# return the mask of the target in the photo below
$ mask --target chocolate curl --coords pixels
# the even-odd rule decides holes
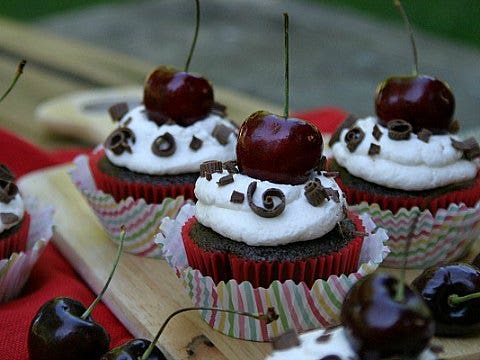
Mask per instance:
[[[176,143],[174,137],[169,133],[167,132],[162,135],[156,138],[152,144],[151,149],[154,154],[160,157],[166,157],[170,156],[174,154],[176,149]]]
[[[383,133],[380,129],[376,123],[373,128],[372,133],[373,137],[378,141],[382,137]]]
[[[476,139],[472,137],[469,138],[463,141],[459,141],[452,138],[451,139],[452,146],[456,149],[463,152],[464,157],[469,160],[472,160],[480,156],[480,148],[478,143]]]
[[[253,202],[253,195],[257,187],[257,182],[251,182],[248,187],[247,192],[247,200],[250,207],[254,213],[262,217],[268,218],[272,218],[278,216],[282,213],[284,209],[286,204],[285,195],[280,189],[276,188],[270,188],[265,191],[262,195],[263,208],[258,206]],[[280,203],[275,207],[274,204],[273,197],[276,197],[280,199]]]
[[[348,148],[350,152],[354,152],[359,145],[363,140],[365,136],[365,135],[362,129],[358,127],[354,127],[347,132],[344,139]]]
[[[289,329],[281,335],[273,338],[272,341],[272,346],[273,350],[283,350],[290,349],[294,347],[297,347],[301,345],[300,339],[295,330],[291,329]]]
[[[323,333],[323,334],[318,337],[317,336],[316,342],[319,343],[325,343],[329,341],[331,339],[332,335],[331,333]]]
[[[18,188],[15,183],[1,179],[0,180],[0,202],[7,204],[16,196],[18,192]]]
[[[224,169],[230,173],[234,174],[235,173],[239,173],[236,160],[230,160],[223,163],[223,169]]]
[[[307,200],[312,206],[316,207],[321,205],[324,201],[326,197],[326,194],[323,187],[318,179],[313,179],[315,180],[310,180],[304,185],[305,196]]]
[[[432,136],[432,132],[430,130],[423,128],[417,134],[418,139],[426,143],[428,143],[431,136]]]
[[[104,143],[104,147],[112,151],[114,154],[119,155],[126,151],[130,153],[132,152],[131,148],[129,144],[129,139],[133,143],[135,143],[135,136],[132,130],[128,128],[124,127],[120,127],[113,131],[107,138]]]
[[[8,181],[11,182],[15,181],[15,177],[13,173],[8,167],[8,166],[4,164],[0,164],[0,180]]]
[[[213,130],[212,132],[212,136],[215,137],[220,144],[225,145],[228,143],[229,135],[235,131],[231,128],[222,124],[218,124]]]
[[[395,119],[397,120],[392,120],[388,122],[387,126],[389,130],[388,135],[390,139],[395,140],[408,140],[413,130],[411,124],[404,120],[400,119]]]
[[[203,146],[203,141],[195,136],[192,136],[191,142],[190,142],[189,146],[192,150],[196,151],[201,148],[202,144]]]
[[[315,165],[314,168],[315,171],[320,172],[325,171],[327,166],[327,158],[323,155],[322,155]]]
[[[9,212],[3,212],[1,213],[0,214],[0,219],[3,224],[8,225],[18,222],[19,218],[16,214]]]
[[[200,166],[200,176],[202,177],[206,177],[206,174],[221,173],[223,172],[222,166],[222,162],[217,160],[210,160],[203,162]]]
[[[117,103],[111,106],[108,110],[109,113],[113,121],[120,121],[122,118],[129,110],[128,104],[125,102],[120,102],[122,103]]]
[[[330,148],[334,145],[334,143],[338,142],[340,139],[341,132],[345,129],[351,128],[355,123],[358,119],[358,117],[352,114],[349,114],[348,116],[338,128],[332,136],[328,144]]]

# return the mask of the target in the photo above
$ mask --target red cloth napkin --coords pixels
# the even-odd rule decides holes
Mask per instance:
[[[46,301],[59,296],[66,296],[79,300],[87,307],[96,297],[71,266],[57,250],[51,242],[34,268],[28,282],[19,298],[4,304],[0,304],[0,358],[13,360],[20,359],[28,359],[27,346],[28,329],[31,321],[38,310]],[[65,150],[53,152],[47,152],[4,130],[0,129],[0,163],[7,164],[14,173],[19,177],[31,171],[67,162],[83,150]],[[297,113],[293,115],[306,120],[316,125],[322,132],[332,133],[347,114],[341,109],[330,107],[316,109]],[[111,347],[115,347],[132,338],[132,336],[103,303],[99,303],[93,312],[92,317],[98,322],[104,326],[111,336]]]

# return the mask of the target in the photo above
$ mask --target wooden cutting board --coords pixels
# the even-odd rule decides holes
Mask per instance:
[[[53,205],[56,209],[56,232],[53,240],[59,249],[93,290],[98,293],[105,282],[116,252],[116,246],[108,240],[100,224],[80,194],[71,182],[67,172],[69,164],[29,174],[19,180],[19,185],[23,193],[37,197],[43,203]],[[175,274],[165,261],[144,258],[125,253],[122,257],[113,279],[103,300],[112,311],[134,336],[152,339],[167,316],[179,308],[192,305]],[[170,324],[160,339],[159,345],[168,355],[169,359],[215,359],[259,360],[264,358],[271,348],[269,344],[234,339],[213,330],[194,311],[176,317]],[[467,359],[480,359],[480,336],[463,339],[435,339],[435,343],[443,345],[445,349],[444,358]],[[197,340],[200,335],[205,335],[215,346],[210,348]],[[406,277],[411,279],[417,275],[418,271],[410,270]],[[186,353],[192,343],[197,345],[192,347],[194,354],[190,356]],[[476,247],[472,253],[479,252],[479,243],[477,240]],[[389,270],[397,274],[399,270]]]

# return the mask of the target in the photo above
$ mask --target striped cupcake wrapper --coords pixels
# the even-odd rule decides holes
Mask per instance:
[[[75,167],[68,172],[72,180],[96,215],[111,240],[117,244],[120,240],[121,226],[125,225],[127,234],[124,244],[124,251],[141,256],[157,258],[162,258],[162,251],[153,241],[163,218],[166,217],[174,218],[183,204],[187,202],[181,195],[176,198],[166,198],[159,204],[147,204],[143,199],[135,200],[130,197],[117,203],[112,196],[101,191],[96,188],[88,163],[88,157],[85,155],[81,155],[74,159]]]
[[[303,283],[297,284],[289,280],[283,283],[275,281],[267,288],[254,288],[249,281],[238,283],[234,280],[215,284],[211,277],[206,276],[188,266],[181,236],[181,227],[194,213],[194,205],[184,205],[176,219],[164,219],[161,226],[161,232],[156,236],[156,241],[163,249],[165,258],[175,270],[195,306],[203,306],[257,313],[266,312],[268,308],[273,306],[280,318],[270,324],[233,314],[211,311],[202,311],[201,316],[212,328],[232,337],[256,341],[268,341],[273,337],[280,335],[288,329],[294,328],[298,333],[312,329],[326,327],[337,324],[339,320],[341,305],[346,294],[352,285],[360,278],[376,270],[388,253],[388,249],[384,244],[387,238],[386,232],[379,228],[374,234],[375,225],[368,216],[360,216],[369,235],[365,238],[358,270],[354,273],[338,276],[331,276],[326,280],[317,280],[310,289]]]
[[[18,295],[29,278],[30,272],[45,248],[53,234],[53,215],[54,211],[52,207],[40,208],[37,202],[33,199],[25,197],[23,198],[26,211],[30,213],[30,222],[29,226],[26,251],[15,252],[8,258],[0,259],[0,303],[6,302],[13,299]]]
[[[424,268],[459,259],[467,253],[474,241],[480,237],[480,201],[473,207],[468,207],[463,204],[450,204],[447,209],[438,209],[434,217],[429,210],[421,212],[417,207],[408,210],[403,208],[394,214],[388,210],[383,210],[376,204],[369,204],[364,202],[349,208],[359,214],[368,214],[377,225],[385,229],[390,237],[387,243],[391,251],[381,266],[402,268],[404,263],[407,238],[411,236],[411,244],[408,252],[407,263],[407,268]]]

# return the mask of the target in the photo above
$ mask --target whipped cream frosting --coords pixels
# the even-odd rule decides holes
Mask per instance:
[[[128,140],[131,151],[124,151],[120,154],[115,154],[109,149],[105,149],[106,155],[111,162],[118,166],[125,167],[132,171],[150,175],[177,174],[193,172],[198,172],[201,163],[213,158],[223,161],[235,159],[236,139],[236,128],[231,122],[219,116],[212,114],[186,127],[175,124],[164,124],[160,126],[147,118],[145,108],[143,104],[131,110],[122,117],[119,125],[132,131],[136,141]],[[166,133],[171,134],[176,144],[176,150],[172,155],[161,157],[154,154],[151,149],[153,141]],[[234,130],[229,136],[226,144],[221,144],[212,134],[217,125],[224,125]],[[197,150],[193,150],[190,146],[193,135],[202,141],[201,147]]]
[[[195,186],[195,194],[198,200],[196,204],[196,216],[198,221],[205,226],[209,227],[218,233],[233,240],[243,242],[252,246],[268,246],[281,245],[293,242],[309,240],[320,237],[332,230],[336,224],[344,218],[343,208],[346,204],[343,194],[334,179],[326,176],[318,175],[316,177],[324,188],[330,188],[339,192],[339,202],[335,202],[332,198],[325,199],[320,206],[312,206],[305,196],[304,184],[296,185],[278,184],[267,181],[262,181],[239,173],[233,174],[233,182],[221,186],[216,183],[221,178],[229,173],[225,170],[221,173],[213,173],[210,181],[203,177],[199,177]],[[285,194],[285,209],[280,215],[270,218],[261,217],[253,212],[248,203],[246,193],[251,182],[257,182],[257,187],[253,197],[254,204],[262,206],[262,195],[268,188],[278,188]],[[233,190],[245,194],[245,200],[239,204],[230,201]]]
[[[24,212],[24,204],[22,198],[18,192],[13,199],[6,203],[0,201],[0,214],[4,213],[5,214],[13,214],[18,218],[14,221],[7,221],[5,224],[4,221],[0,221],[0,233],[18,224],[22,220]]]
[[[289,360],[294,359],[311,360],[326,359],[329,355],[333,359],[335,355],[337,360],[360,360],[359,356],[352,349],[346,337],[343,326],[328,330],[322,329],[308,332],[299,336],[300,345],[291,347],[287,349],[274,351],[271,355],[267,356],[266,360]],[[434,360],[438,358],[430,349],[426,349],[415,359],[420,360]]]
[[[453,135],[432,135],[427,143],[421,140],[413,132],[408,140],[393,140],[389,138],[387,128],[377,124],[376,117],[368,117],[356,121],[355,125],[363,130],[365,137],[353,152],[348,149],[345,140],[345,136],[349,129],[344,129],[340,134],[339,141],[334,144],[332,148],[333,156],[340,165],[347,169],[349,173],[370,182],[387,187],[409,191],[427,190],[475,178],[478,169],[475,163],[462,158],[463,153],[452,146],[452,139],[459,140]],[[380,152],[376,155],[368,155],[371,144],[380,145]],[[383,134],[378,141],[372,133],[376,124]]]

